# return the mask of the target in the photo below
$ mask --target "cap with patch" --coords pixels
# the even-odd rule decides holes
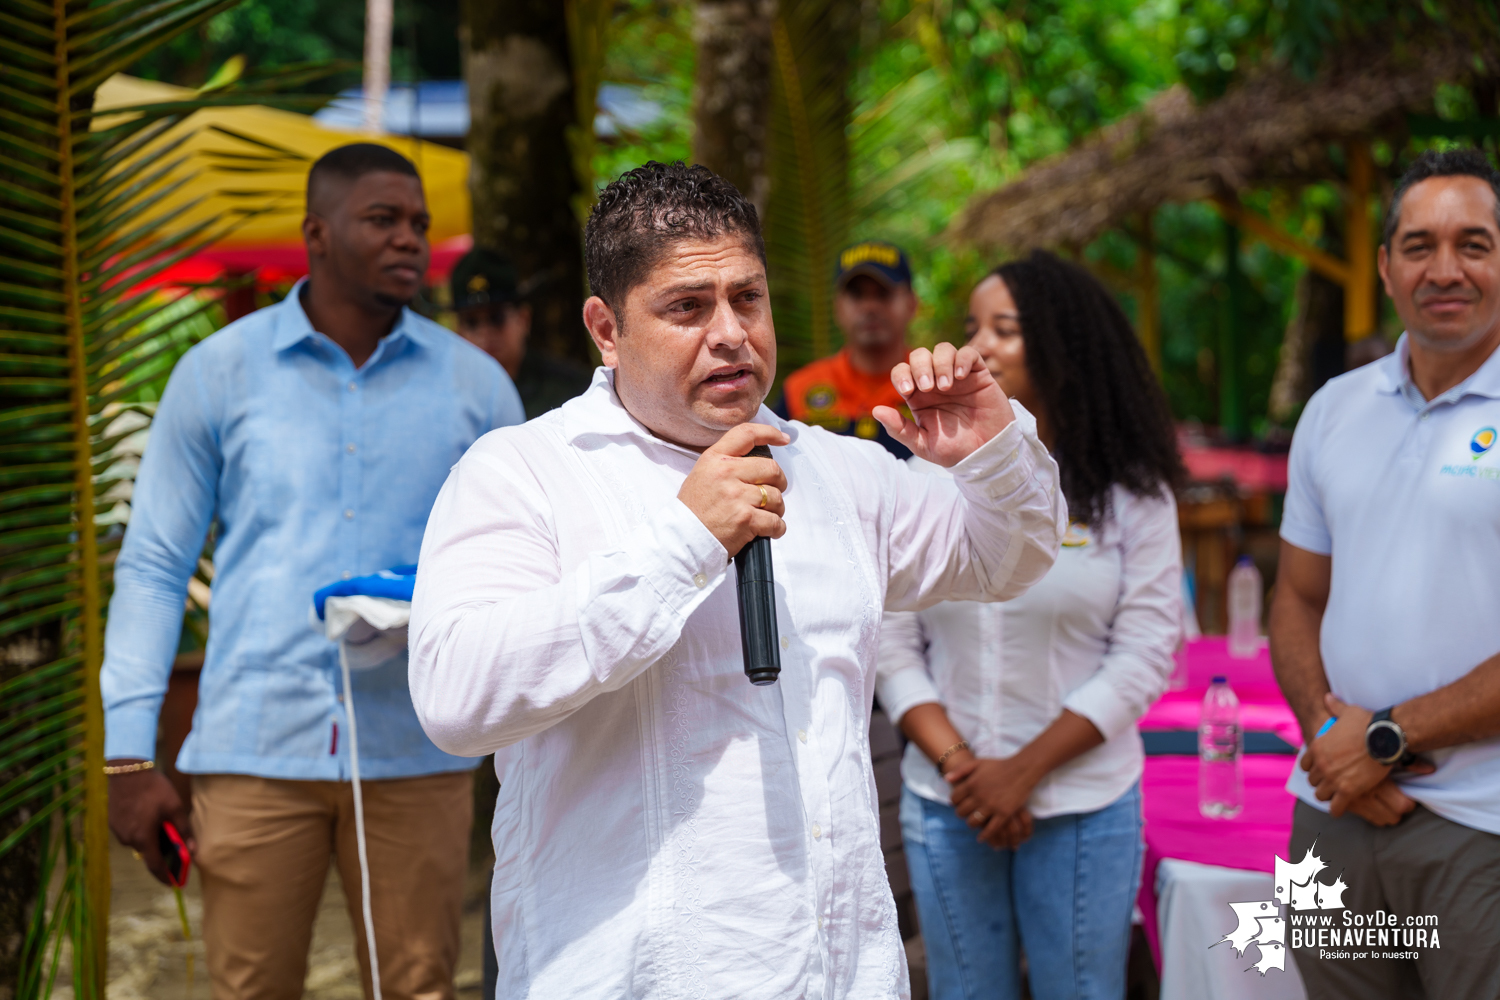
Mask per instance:
[[[477,247],[461,258],[450,275],[450,288],[454,310],[461,310],[496,303],[509,303],[520,301],[517,270],[508,258],[497,252]]]
[[[911,284],[912,278],[910,265],[906,253],[893,244],[881,241],[866,241],[846,248],[839,254],[836,281],[836,288],[841,289],[854,277],[861,275],[870,276],[888,287]]]

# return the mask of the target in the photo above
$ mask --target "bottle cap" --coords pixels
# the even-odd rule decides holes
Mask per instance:
[[[1219,684],[1223,684],[1227,683],[1227,675],[1215,675],[1212,679],[1212,683]]]

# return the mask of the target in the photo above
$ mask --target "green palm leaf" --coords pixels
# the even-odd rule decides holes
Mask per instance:
[[[852,109],[848,91],[859,5],[853,0],[808,0],[779,6],[772,28],[774,62],[768,157],[771,186],[765,222],[769,275],[777,323],[779,372],[786,373],[815,358],[825,356],[835,348],[831,308],[834,257],[847,238],[850,229],[849,144],[847,133]]]
[[[95,119],[94,91],[105,79],[172,38],[236,4],[233,0],[0,0],[0,168],[9,182],[0,186],[0,881],[35,900],[20,913],[0,913],[0,942],[19,941],[19,955],[0,953],[0,993],[6,993],[6,964],[15,968],[15,998],[45,997],[66,972],[76,998],[101,998],[104,993],[109,882],[100,672],[104,615],[125,497],[119,485],[131,476],[123,444],[145,424],[152,390],[188,344],[204,334],[213,299],[195,292],[172,297],[144,283],[269,205],[252,190],[229,216],[182,222],[193,205],[171,199],[187,172],[181,148],[192,133],[183,123],[200,108],[262,103],[306,111],[319,99],[267,96],[276,87],[306,82],[330,67],[295,66],[270,74],[242,76],[188,100],[115,109]],[[264,138],[239,136],[251,149],[285,162],[286,154]]]

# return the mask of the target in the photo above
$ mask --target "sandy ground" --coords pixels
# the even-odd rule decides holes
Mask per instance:
[[[108,995],[111,1000],[208,1000],[210,993],[205,971],[201,931],[201,901],[195,876],[183,892],[194,940],[185,943],[172,890],[155,881],[127,848],[114,844],[111,859],[113,893],[110,922],[110,954]],[[331,870],[321,899],[310,952],[304,997],[308,1000],[359,1000],[362,995],[346,902],[336,874]],[[462,952],[455,982],[460,1000],[478,1000],[481,996],[481,943],[485,884],[489,858],[470,866],[462,923]],[[55,991],[53,1000],[65,1000],[72,995],[69,988]],[[191,983],[188,978],[189,957],[193,966]]]
[[[112,881],[108,995],[111,1000],[210,1000],[201,935],[202,908],[197,879],[193,877],[183,894],[193,940],[184,941],[173,891],[155,881],[125,847],[113,842],[111,857]],[[317,913],[303,1000],[361,1000],[362,995],[345,898],[336,875],[331,869]],[[467,879],[461,928],[462,948],[455,983],[458,1000],[482,1000],[481,944],[487,875],[492,860],[487,856],[471,864]],[[925,961],[919,935],[905,943],[912,974],[912,1000],[926,1000]],[[65,954],[58,984],[50,1000],[72,1000]]]

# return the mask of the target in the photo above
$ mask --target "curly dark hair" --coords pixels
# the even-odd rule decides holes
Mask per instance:
[[[1072,517],[1097,528],[1110,514],[1110,489],[1117,483],[1140,497],[1159,495],[1164,488],[1177,487],[1185,477],[1167,399],[1125,314],[1109,292],[1086,270],[1044,251],[1034,251],[1028,258],[1003,265],[991,272],[1005,283],[1019,310],[1028,374],[1055,431],[1054,456],[1059,464],[1062,488]]]
[[[616,310],[618,320],[628,291],[639,284],[676,244],[689,239],[716,240],[727,233],[739,234],[764,264],[767,257],[756,208],[733,185],[704,166],[652,161],[626,172],[605,187],[590,214],[584,233],[586,269],[591,291]]]

